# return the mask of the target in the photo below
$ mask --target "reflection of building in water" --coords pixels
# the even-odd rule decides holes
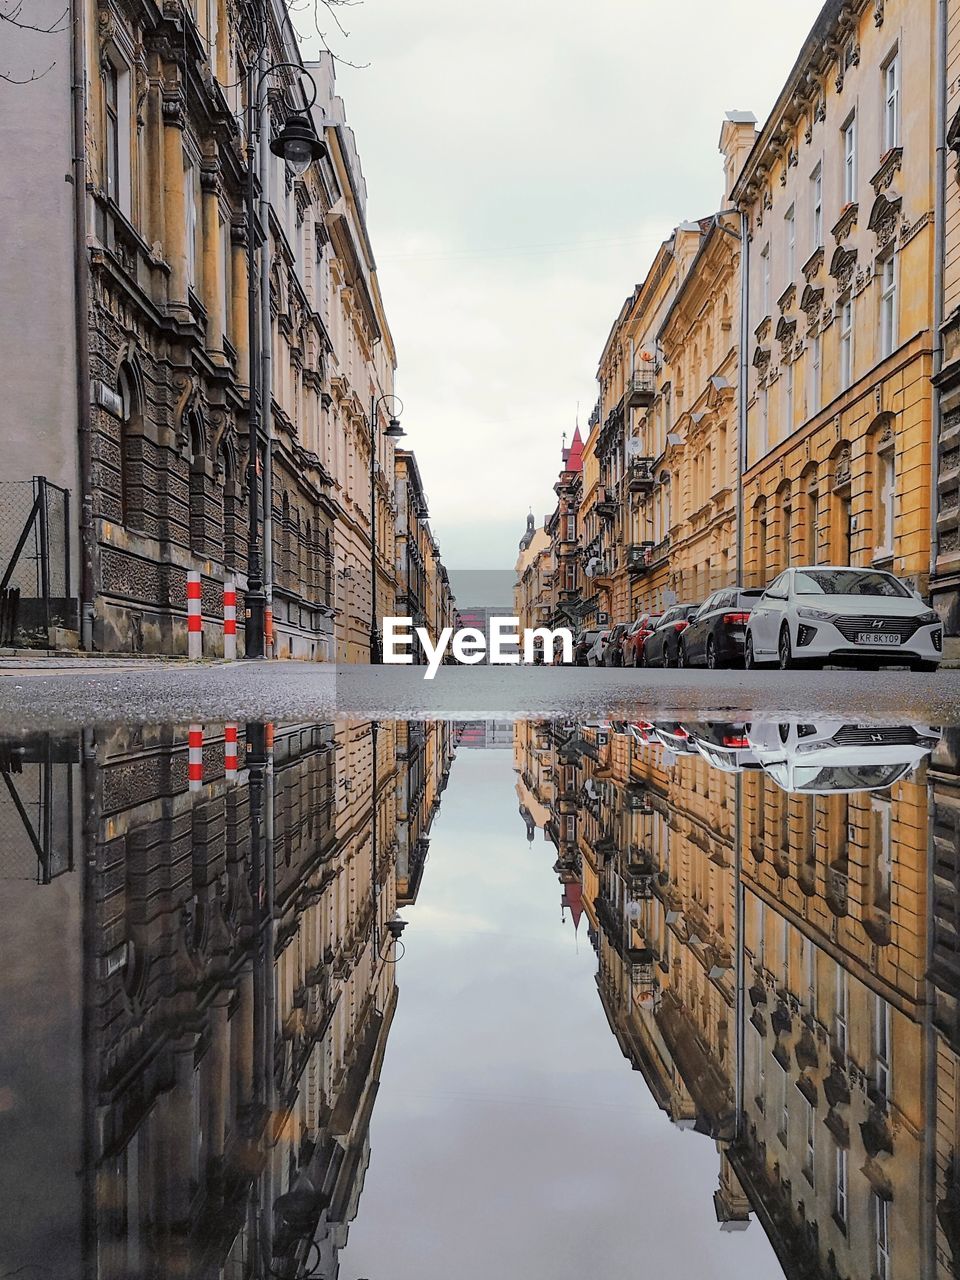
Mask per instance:
[[[619,1045],[672,1121],[715,1137],[721,1154],[715,1209],[722,1227],[743,1226],[756,1213],[788,1276],[887,1280],[922,1275],[954,1276],[954,1250],[960,1251],[960,888],[960,796],[955,753],[939,752],[929,794],[937,822],[928,830],[928,792],[923,771],[878,791],[826,796],[788,795],[747,754],[744,726],[706,726],[702,752],[681,725],[633,726],[613,722],[605,726],[543,725],[518,728],[515,749],[520,810],[528,829],[541,827],[557,844],[561,879],[577,873],[598,957],[598,989]],[[712,768],[705,762],[720,749],[744,771]],[[932,918],[928,906],[928,870],[934,890]]]
[[[400,845],[416,845],[450,763],[454,740],[445,725],[427,725],[412,745],[393,724],[241,729],[239,769],[233,769],[222,730],[206,730],[200,770],[182,731],[122,730],[84,734],[84,763],[72,766],[76,794],[83,796],[83,848],[73,875],[15,891],[31,974],[6,964],[0,983],[0,1020],[24,1039],[0,1049],[5,1110],[18,1116],[16,1136],[5,1151],[0,1191],[6,1204],[22,1203],[22,1167],[37,1190],[5,1247],[4,1262],[27,1270],[41,1262],[63,1277],[94,1275],[108,1280],[153,1276],[335,1276],[369,1162],[368,1128],[397,994],[391,922],[404,878],[396,875]],[[47,1027],[25,1016],[27,979],[49,983],[51,1009]],[[405,807],[410,773],[426,781],[414,810]],[[47,1131],[47,1110],[63,1125],[57,1140]],[[68,1000],[51,980],[59,968]],[[65,1155],[70,1178],[57,1177]]]
[[[484,749],[512,749],[514,742],[514,723],[510,720],[462,721],[459,726],[460,736],[459,743],[463,748]]]

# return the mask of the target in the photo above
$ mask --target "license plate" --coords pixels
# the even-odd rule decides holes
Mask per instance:
[[[893,634],[887,634],[868,632],[862,632],[857,635],[857,644],[876,646],[899,646],[901,642],[900,636]]]

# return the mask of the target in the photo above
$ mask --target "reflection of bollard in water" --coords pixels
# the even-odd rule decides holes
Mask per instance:
[[[193,791],[201,789],[203,782],[203,726],[199,724],[190,724],[188,739],[188,776],[189,790]]]

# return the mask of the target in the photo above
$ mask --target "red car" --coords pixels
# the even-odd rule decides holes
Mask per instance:
[[[622,666],[631,666],[636,667],[642,665],[642,652],[646,640],[656,627],[661,616],[656,614],[646,614],[641,616],[631,626],[624,637],[622,643]]]

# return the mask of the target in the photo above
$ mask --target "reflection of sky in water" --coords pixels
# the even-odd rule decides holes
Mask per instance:
[[[556,850],[540,836],[529,846],[517,808],[510,752],[460,752],[435,825],[419,902],[407,912],[406,953],[397,971],[400,996],[371,1127],[372,1157],[357,1218],[341,1260],[341,1280],[476,1280],[631,1276],[779,1278],[783,1275],[759,1223],[740,1233],[721,1233],[712,1208],[720,1157],[709,1138],[673,1128],[630,1067],[608,1027],[595,984],[596,962],[582,919],[577,946],[569,917],[561,924],[560,886],[552,868]]]

